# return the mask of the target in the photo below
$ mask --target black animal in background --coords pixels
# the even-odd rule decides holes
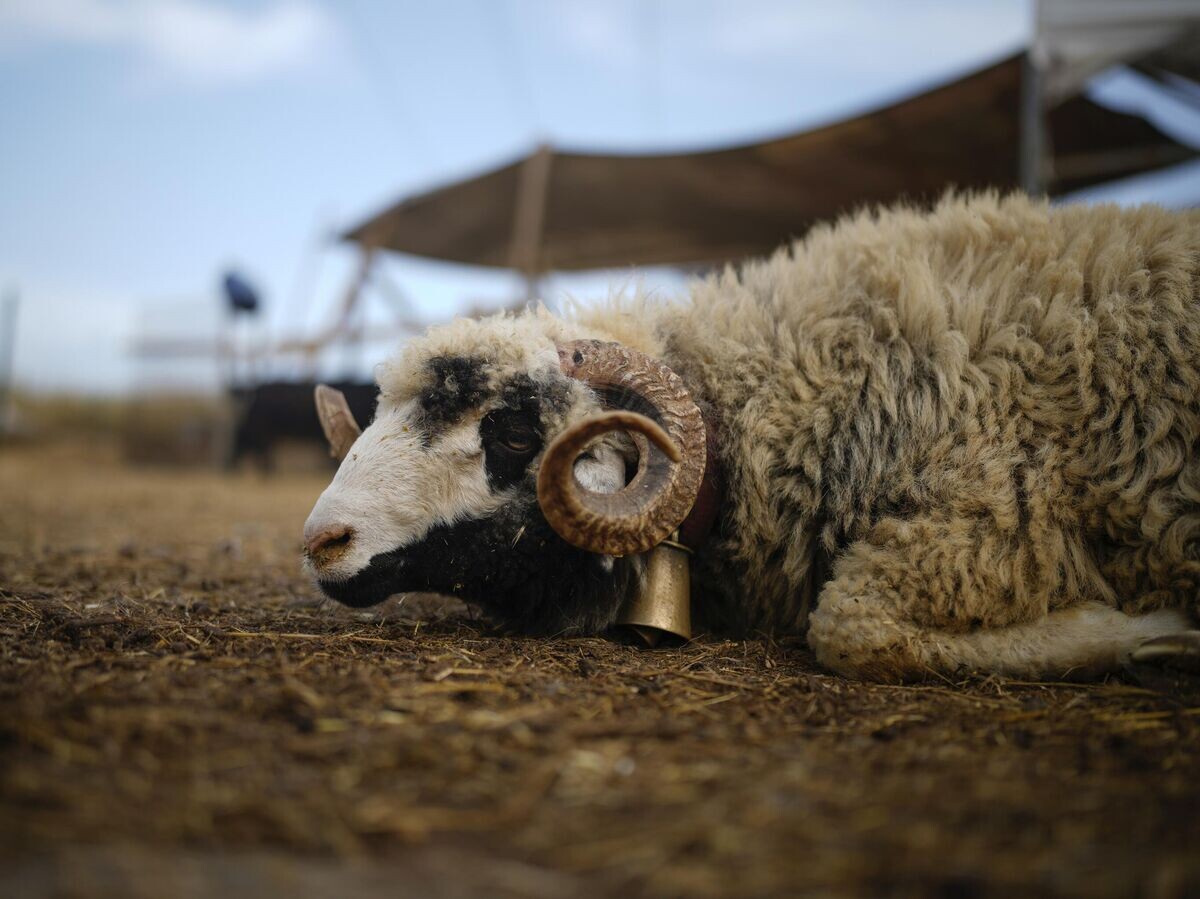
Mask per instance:
[[[283,440],[307,442],[324,449],[327,444],[313,403],[315,382],[286,382],[280,381],[235,388],[231,391],[235,412],[235,424],[227,458],[228,467],[235,467],[248,457],[253,458],[262,471],[271,471],[274,465],[273,452],[276,443]],[[370,422],[374,416],[379,387],[373,382],[338,381],[331,385],[343,392],[356,419],[361,422]]]

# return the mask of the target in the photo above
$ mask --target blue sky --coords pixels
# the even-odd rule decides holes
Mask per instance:
[[[16,285],[22,298],[17,359],[18,378],[29,387],[110,392],[202,377],[194,366],[136,364],[127,353],[130,340],[145,329],[202,328],[216,307],[215,283],[223,267],[237,264],[265,290],[274,335],[314,328],[331,312],[352,256],[327,236],[398,196],[483,169],[520,154],[540,139],[575,147],[645,150],[712,146],[841,118],[1008,53],[1025,42],[1031,21],[1026,3],[1009,0],[808,3],[759,0],[445,0],[441,2],[144,0],[3,0],[0,13],[0,287]],[[501,303],[518,289],[511,276],[396,257],[386,264],[390,276],[430,319],[471,303]],[[550,280],[548,293],[602,294],[614,276]],[[1118,81],[1106,87],[1116,102],[1139,103],[1139,85]],[[360,368],[385,350],[369,346]],[[1136,196],[1154,193],[1151,184],[1133,188]],[[385,306],[368,313],[382,321]]]

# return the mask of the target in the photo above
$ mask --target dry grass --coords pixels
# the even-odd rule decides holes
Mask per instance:
[[[23,448],[0,457],[0,895],[382,895],[439,896],[688,895],[1184,896],[1200,891],[1200,699],[1189,683],[1046,685],[994,680],[900,688],[854,684],[818,671],[800,641],[702,639],[682,650],[649,651],[603,639],[529,640],[499,635],[458,607],[415,601],[363,615],[321,605],[298,571],[296,531],[321,485],[319,477],[229,478],[210,472],[136,472],[101,453]]]
[[[15,398],[15,433],[8,438],[10,443],[45,446],[49,444],[86,444],[94,449],[107,448],[118,435],[123,458],[137,463],[213,466],[222,463],[233,424],[234,410],[224,397],[192,394],[149,394],[130,397],[90,397],[73,395],[19,392]]]

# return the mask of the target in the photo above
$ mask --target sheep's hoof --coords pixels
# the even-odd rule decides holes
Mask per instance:
[[[1191,630],[1147,640],[1134,649],[1130,656],[1130,661],[1135,664],[1149,664],[1182,669],[1194,672],[1200,672],[1200,630]]]

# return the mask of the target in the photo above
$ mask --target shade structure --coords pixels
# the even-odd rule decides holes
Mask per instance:
[[[1129,62],[1151,75],[1167,72],[1195,80],[1200,72],[1200,3],[1195,0],[1036,0],[1034,12],[1035,24],[1032,52],[1038,59],[1043,75],[1042,96],[1051,103],[1076,95],[1092,76],[1114,65]]]
[[[602,155],[541,148],[529,156],[473,178],[403,200],[345,233],[343,238],[371,247],[473,265],[511,267],[530,274],[656,264],[710,265],[771,252],[815,223],[869,204],[907,200],[926,203],[950,189],[1015,188],[1019,182],[1023,53],[908,99],[832,125],[751,144],[703,152],[657,155]],[[1196,154],[1138,117],[1111,111],[1077,94],[1044,111],[1047,164],[1041,181],[1051,195],[1180,162]]]

